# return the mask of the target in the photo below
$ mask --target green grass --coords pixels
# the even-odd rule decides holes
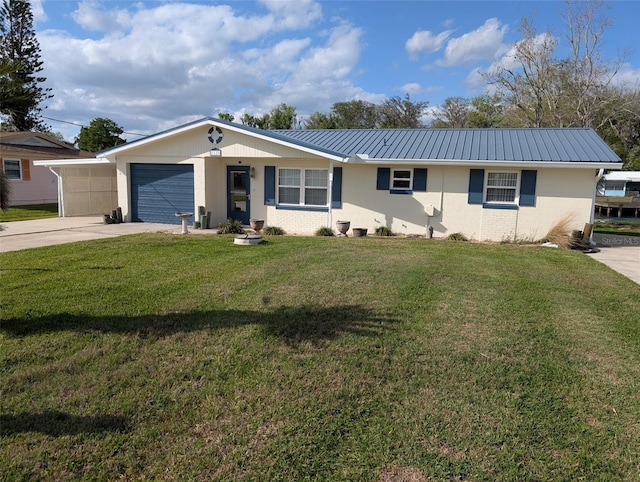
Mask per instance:
[[[593,228],[593,232],[608,234],[612,234],[632,236],[640,237],[640,219],[637,223],[627,222],[605,222],[607,223],[599,222],[594,224]]]
[[[51,204],[44,204],[21,206],[12,206],[5,212],[0,210],[0,222],[18,221],[49,218],[53,218],[58,216],[58,205],[55,203]]]
[[[640,476],[640,287],[582,253],[566,250],[392,238],[274,237],[259,246],[235,246],[232,236],[182,236],[147,234],[1,254],[0,343],[0,480],[346,480],[369,481],[404,480],[637,480]]]

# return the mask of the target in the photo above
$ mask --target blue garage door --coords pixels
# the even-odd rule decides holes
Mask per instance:
[[[138,164],[131,164],[130,169],[132,210],[132,222],[152,222],[157,223],[180,224],[182,219],[175,217],[175,212],[194,212],[194,177],[192,165]]]

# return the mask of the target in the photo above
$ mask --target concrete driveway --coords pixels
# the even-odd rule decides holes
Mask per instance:
[[[624,236],[594,233],[593,238],[601,252],[588,254],[594,259],[606,265],[629,278],[640,285],[640,237]]]
[[[112,237],[145,232],[164,232],[181,234],[181,225],[177,225],[146,223],[127,223],[107,225],[103,223],[103,217],[70,217],[0,223],[0,252],[5,252],[66,243]],[[189,233],[208,234],[214,234],[215,230],[190,230]]]

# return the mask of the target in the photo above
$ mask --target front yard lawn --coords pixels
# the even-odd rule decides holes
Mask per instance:
[[[1,279],[0,321],[0,479],[5,480],[355,480],[359,481],[442,480],[638,480],[640,476],[640,286],[576,251],[414,239],[274,237],[259,246],[235,246],[230,236],[188,236],[145,234],[0,254]]]
[[[52,204],[42,204],[22,206],[11,206],[6,212],[0,211],[0,222],[6,222],[28,220],[48,218],[58,217],[58,206],[56,202]]]

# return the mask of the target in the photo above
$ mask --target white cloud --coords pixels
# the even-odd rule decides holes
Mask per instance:
[[[442,90],[442,87],[437,86],[423,87],[419,83],[411,82],[413,83],[408,83],[401,86],[394,90],[401,92],[405,94],[413,95],[417,95]]]
[[[399,87],[397,90],[407,93],[407,94],[414,95],[422,93],[423,91],[422,87],[417,83],[409,83]]]
[[[78,119],[85,124],[95,117],[110,117],[128,131],[152,133],[184,121],[224,111],[260,114],[283,102],[296,107],[299,114],[326,111],[338,100],[375,96],[354,86],[351,79],[360,59],[363,31],[346,22],[334,25],[317,36],[309,30],[306,36],[296,37],[301,25],[316,25],[321,13],[317,4],[307,0],[290,9],[283,8],[293,2],[262,1],[267,10],[261,13],[240,14],[230,6],[186,3],[137,4],[130,9],[122,9],[120,3],[81,2],[73,15],[80,26],[93,32],[91,36],[56,30],[45,30],[38,33],[48,86],[53,88],[54,98],[48,103],[47,116],[60,119]]]
[[[321,6],[313,0],[297,0],[293,1],[273,0],[260,0],[260,2],[268,8],[276,17],[277,22],[282,28],[291,29],[297,29],[309,27],[315,21],[322,17],[322,13]]]
[[[97,1],[87,0],[79,3],[77,10],[72,13],[72,17],[78,25],[87,30],[106,32],[118,29],[127,28],[131,25],[131,16],[126,9],[122,9],[104,10]]]
[[[508,25],[503,25],[495,18],[490,18],[480,27],[459,37],[453,38],[448,41],[445,51],[445,57],[437,63],[442,66],[452,66],[469,64],[481,60],[493,59],[497,54],[504,49],[503,39],[508,29]]]
[[[430,31],[425,31],[421,30],[414,33],[412,37],[406,42],[405,47],[411,58],[417,58],[417,54],[421,52],[432,53],[441,49],[443,44],[453,31],[449,30],[444,31],[437,35],[435,35]]]

